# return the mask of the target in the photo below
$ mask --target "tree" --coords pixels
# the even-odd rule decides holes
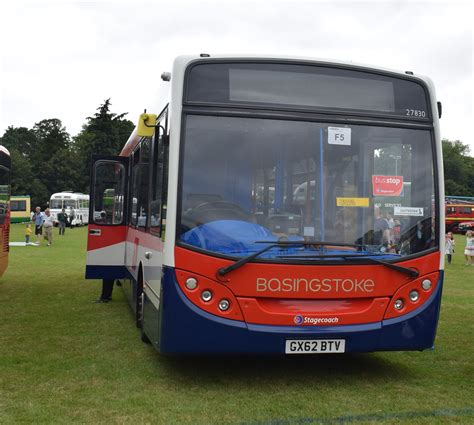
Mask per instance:
[[[4,145],[11,152],[12,166],[12,174],[11,185],[13,194],[30,194],[32,201],[32,205],[44,208],[47,204],[52,193],[67,190],[87,193],[89,189],[89,178],[90,158],[92,153],[111,154],[118,154],[124,144],[133,130],[134,126],[132,122],[124,118],[127,113],[117,114],[110,112],[111,100],[107,99],[92,117],[88,117],[80,133],[72,140],[59,118],[41,120],[31,128],[9,126],[0,140],[0,144]]]
[[[31,130],[24,127],[17,127],[9,126],[2,137],[0,139],[0,143],[10,151],[12,168],[11,177],[11,193],[18,195],[30,195],[35,203],[40,200],[36,195],[36,190],[33,190],[32,183],[34,179],[33,167],[29,157],[33,148],[37,143],[37,139],[35,133]],[[36,184],[36,188],[44,194],[45,188],[41,187]]]
[[[89,188],[89,181],[91,158],[92,153],[101,154],[118,155],[121,149],[134,129],[134,124],[125,118],[127,113],[118,114],[110,112],[110,108],[111,104],[110,99],[106,99],[99,107],[93,117],[87,117],[87,123],[83,126],[81,131],[74,139],[74,143],[78,153],[80,173],[79,178],[79,185],[82,191],[88,192]]]
[[[32,148],[31,154],[31,159],[35,161],[39,165],[50,160],[51,156],[56,152],[69,149],[70,147],[70,137],[65,128],[59,119],[46,119],[34,124],[33,131],[36,137],[37,143]]]
[[[445,138],[442,142],[444,165],[445,189],[446,195],[456,196],[474,196],[474,158],[469,155],[469,146],[464,144],[458,140],[454,141],[450,141]]]
[[[10,151],[15,150],[23,156],[21,157],[28,157],[37,142],[36,134],[31,130],[25,127],[20,127],[16,128],[12,126],[9,126],[2,137],[0,139],[1,144],[6,147]]]
[[[66,189],[75,190],[78,170],[77,165],[77,154],[73,151],[70,137],[59,119],[47,119],[39,122],[34,125],[33,129],[8,127],[0,141],[10,151],[12,163],[11,194],[27,194],[31,196],[32,205],[44,207],[46,206],[52,193]]]

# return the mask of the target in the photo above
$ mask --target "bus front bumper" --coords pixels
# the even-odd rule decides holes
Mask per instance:
[[[439,314],[442,289],[443,274],[441,270],[437,288],[428,300],[418,309],[401,317],[368,324],[340,326],[277,326],[253,324],[221,318],[203,311],[189,301],[179,288],[173,268],[165,267],[163,278],[160,311],[156,310],[149,301],[145,299],[145,309],[150,313],[145,329],[160,327],[153,342],[162,354],[284,354],[286,339],[345,339],[345,352],[360,352],[422,350],[432,348],[434,342]]]

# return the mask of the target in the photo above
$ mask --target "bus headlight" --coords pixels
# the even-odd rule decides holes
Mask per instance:
[[[209,290],[204,290],[201,294],[201,299],[205,302],[209,302],[212,298],[212,292]]]
[[[221,311],[226,311],[228,310],[230,306],[230,302],[226,299],[221,299],[219,302],[218,306]]]
[[[409,297],[412,302],[414,302],[418,301],[419,297],[419,292],[415,290],[413,290],[409,293]]]
[[[427,291],[427,290],[431,289],[432,284],[430,280],[428,279],[426,279],[422,281],[422,288]]]
[[[196,289],[197,285],[197,279],[191,277],[187,279],[185,284],[187,289],[192,290]]]
[[[401,310],[403,308],[404,304],[402,299],[397,299],[394,303],[394,308],[397,310]]]

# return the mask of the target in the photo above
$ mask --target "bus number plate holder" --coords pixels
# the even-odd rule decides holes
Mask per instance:
[[[294,340],[286,340],[285,349],[285,354],[303,354],[326,353],[345,353],[345,339],[296,339]]]

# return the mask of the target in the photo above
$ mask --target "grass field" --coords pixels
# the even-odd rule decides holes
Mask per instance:
[[[21,423],[51,423],[250,424],[259,425],[367,423],[410,423],[421,424],[444,423],[474,423],[474,357],[473,340],[474,267],[463,266],[463,237],[457,237],[457,249],[452,265],[447,268],[441,317],[435,351],[300,357],[225,357],[169,358],[160,356],[150,346],[143,344],[121,291],[115,289],[113,303],[93,304],[100,291],[100,281],[84,281],[86,229],[68,229],[64,237],[57,237],[52,247],[11,247],[9,270],[0,280],[0,424]],[[23,225],[12,225],[11,241],[23,240]]]

